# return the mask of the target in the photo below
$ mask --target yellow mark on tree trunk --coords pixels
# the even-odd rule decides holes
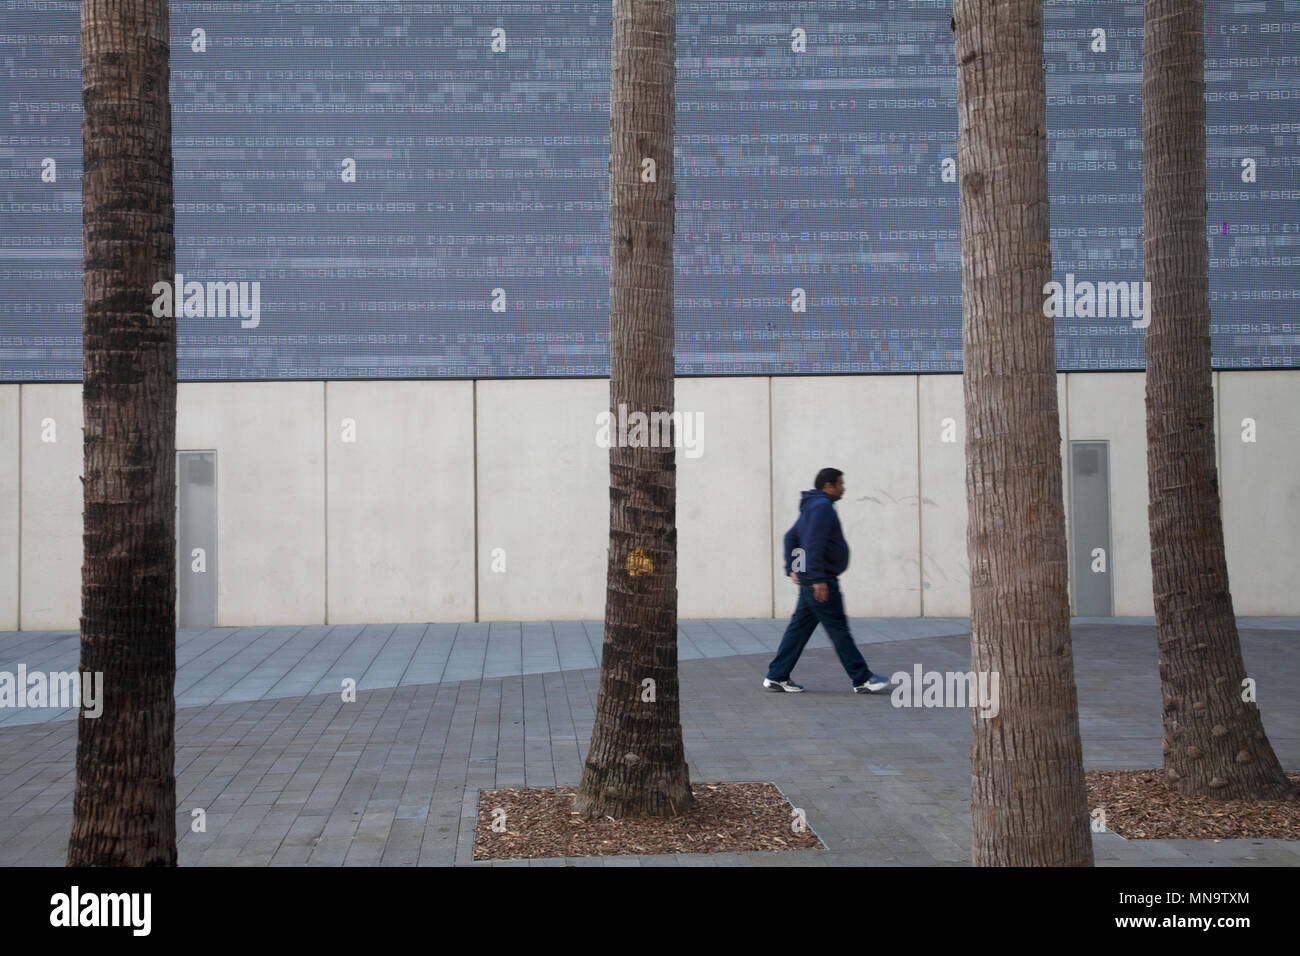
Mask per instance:
[[[627,572],[629,576],[635,577],[651,573],[654,569],[654,565],[649,553],[644,549],[638,547],[629,554],[627,560]]]

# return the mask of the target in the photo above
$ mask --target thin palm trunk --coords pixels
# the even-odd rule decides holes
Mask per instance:
[[[987,719],[972,709],[972,862],[979,866],[1092,865],[1068,611],[1067,574],[1053,326],[1043,315],[1044,291],[1051,274],[1041,0],[957,0],[954,10],[958,88],[968,525],[968,552],[971,570],[971,669],[999,675],[999,714]]]
[[[1143,73],[1143,188],[1145,269],[1151,292],[1150,324],[1146,339],[1146,392],[1150,539],[1164,731],[1165,778],[1178,791],[1233,800],[1290,796],[1293,791],[1265,735],[1260,711],[1243,687],[1246,676],[1228,582],[1215,457],[1206,222],[1206,160],[1204,86],[1204,7],[1201,0],[1144,0],[1145,35]]]
[[[610,542],[601,680],[592,737],[575,806],[586,814],[663,816],[681,813],[693,804],[681,732],[677,664],[675,482],[675,450],[669,447],[620,446],[618,422],[635,414],[672,413],[674,401],[673,242],[674,230],[673,141],[675,98],[675,5],[673,0],[615,0],[613,7],[610,190],[610,403],[614,422],[610,454]]]
[[[84,543],[80,672],[103,674],[103,711],[100,717],[79,716],[73,818],[68,865],[175,865],[177,858],[174,762],[176,321],[153,315],[153,284],[174,279],[174,260],[168,9],[166,0],[82,0],[82,42],[84,117],[84,373]]]

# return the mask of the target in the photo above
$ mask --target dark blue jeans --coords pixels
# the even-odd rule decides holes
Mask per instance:
[[[832,578],[827,581],[829,593],[827,601],[819,602],[814,598],[812,584],[804,583],[799,586],[799,601],[768,671],[767,678],[776,681],[787,680],[818,623],[824,627],[845,669],[855,686],[865,683],[871,673],[865,660],[855,644],[849,629],[838,581]]]

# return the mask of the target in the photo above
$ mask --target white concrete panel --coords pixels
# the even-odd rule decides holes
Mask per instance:
[[[1220,477],[1220,484],[1222,485],[1223,462],[1222,457],[1222,437],[1223,431],[1221,419],[1222,415],[1220,385],[1220,377],[1222,373],[1217,371],[1212,373],[1212,384],[1214,395],[1214,413],[1213,424],[1215,436],[1215,444],[1216,468]]]
[[[18,629],[19,575],[20,501],[19,497],[20,477],[20,385],[0,385],[0,631]]]
[[[797,597],[793,584],[783,576],[783,535],[797,518],[800,492],[809,488],[821,467],[836,467],[845,473],[845,496],[836,506],[850,551],[850,566],[841,579],[847,612],[851,616],[911,617],[920,615],[920,531],[918,501],[917,385],[915,376],[781,377],[773,380],[773,577],[777,617],[792,613]]]
[[[83,473],[83,416],[81,384],[22,385],[21,485],[21,629],[79,629],[82,555]]]
[[[475,580],[452,540],[473,548],[474,500],[470,383],[338,383],[329,384],[329,417],[321,383],[184,384],[180,388],[178,448],[218,450],[220,624],[320,623],[326,598],[325,451],[329,446],[329,597],[332,621],[471,620]],[[961,377],[773,378],[770,423],[767,379],[685,379],[678,382],[678,410],[703,414],[702,455],[678,452],[679,612],[683,617],[789,615],[795,592],[781,574],[780,542],[816,469],[828,463],[845,470],[849,492],[838,507],[853,554],[843,586],[853,616],[960,616],[969,612]],[[603,614],[608,508],[607,452],[595,445],[595,415],[607,406],[607,381],[483,382],[478,385],[479,617],[484,620],[599,619]],[[77,628],[81,563],[81,403],[79,384],[21,386],[0,387],[0,628]],[[1216,373],[1217,442],[1231,583],[1238,614],[1300,614],[1286,577],[1300,554],[1300,372]],[[1074,373],[1057,376],[1063,438],[1110,441],[1115,612],[1121,615],[1151,614],[1143,374]],[[342,443],[342,417],[358,420],[358,443]],[[1241,443],[1241,419],[1255,418],[1258,442]],[[505,548],[507,572],[492,572],[494,547]],[[942,419],[954,418],[955,443],[942,442]],[[55,442],[41,442],[46,418],[55,422]],[[1068,445],[1062,442],[1068,530]],[[918,455],[923,512],[916,512]]]
[[[217,612],[218,626],[233,626],[325,623],[324,385],[320,382],[258,383],[182,383],[178,390],[177,450],[215,450],[217,454]]]
[[[921,475],[922,607],[923,616],[946,617],[968,616],[970,605],[970,574],[966,540],[968,513],[966,493],[964,395],[962,375],[921,375],[919,379],[919,421]]]
[[[683,435],[682,443],[693,437],[695,448],[679,447],[677,454],[678,604],[680,618],[769,617],[772,609],[771,480],[769,433],[769,378],[695,378],[676,380],[675,409],[683,414],[683,424],[695,422],[696,433]]]
[[[1064,520],[1067,562],[1067,570],[1069,565],[1069,557],[1072,541],[1070,502],[1071,498],[1068,431],[1069,415],[1069,400],[1068,375],[1064,373],[1057,373],[1057,391],[1058,413],[1060,425],[1060,437]],[[1073,582],[1069,580],[1067,571],[1067,586],[1068,602],[1072,614],[1074,605]]]
[[[1300,615],[1300,588],[1296,588],[1296,569],[1300,567],[1300,371],[1223,371],[1220,376],[1222,458],[1221,485],[1226,553],[1234,610],[1238,615],[1283,616]],[[1242,440],[1250,437],[1242,423],[1247,418],[1254,420],[1255,442]]]
[[[1117,617],[1154,615],[1149,540],[1145,389],[1145,373],[1070,373],[1069,378],[1069,441],[1109,441],[1111,517],[1111,552],[1109,556],[1113,585],[1113,612]]]
[[[970,615],[970,579],[967,547],[968,505],[966,497],[964,399],[962,376],[920,375],[919,380],[922,515],[923,617],[958,617]],[[1065,437],[1067,416],[1067,375],[1057,374],[1057,399],[1060,422],[1062,469],[1068,465]],[[1062,473],[1068,539],[1068,471]],[[953,442],[943,440],[951,435]]]
[[[609,411],[609,385],[607,379],[480,381],[477,386],[477,444],[479,620],[600,620],[604,617],[609,521],[609,451],[597,444],[597,414]],[[493,565],[504,560],[504,571],[493,571]]]
[[[352,381],[326,383],[326,408],[329,623],[474,621],[475,606],[473,428],[473,382],[380,382]]]

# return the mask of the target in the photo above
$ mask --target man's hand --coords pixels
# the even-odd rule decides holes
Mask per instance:
[[[829,597],[829,589],[827,583],[823,582],[818,582],[813,584],[813,591],[814,599],[820,603],[826,602]]]
[[[789,575],[790,579],[797,585],[801,584],[797,574],[798,573],[792,572]]]

